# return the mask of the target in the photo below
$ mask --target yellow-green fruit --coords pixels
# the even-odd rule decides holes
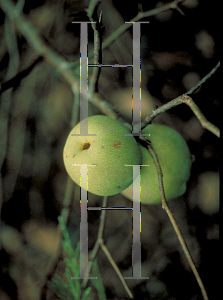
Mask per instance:
[[[171,128],[160,124],[150,124],[141,132],[145,134],[149,134],[148,139],[150,140],[159,160],[163,174],[164,189],[167,200],[174,198],[183,194],[186,189],[186,184],[190,176],[191,164],[191,157],[189,149],[185,140],[180,134]],[[142,154],[142,165],[150,165],[148,166],[141,167],[141,203],[146,204],[156,204],[161,202],[157,171],[152,157],[146,148],[139,146]],[[131,185],[121,193],[128,199],[132,199],[132,189],[133,185]]]
[[[98,136],[73,136],[70,134],[80,134],[80,123],[75,126],[70,133],[65,144],[63,156],[64,158],[64,162],[67,172],[74,182],[80,185],[80,166],[71,166],[74,164],[84,164],[91,165],[96,164],[96,166],[88,166],[88,191],[94,194],[103,196],[117,194],[128,187],[133,181],[133,168],[130,166],[124,166],[127,164],[132,165],[137,164],[141,164],[141,153],[138,145],[133,136],[125,136],[125,134],[130,134],[127,128],[119,122],[106,116],[98,115],[88,117],[88,134],[95,134]]]

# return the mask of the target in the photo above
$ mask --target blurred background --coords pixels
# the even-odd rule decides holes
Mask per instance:
[[[0,161],[1,167],[0,190],[1,225],[0,240],[0,299],[5,300],[16,299],[21,300],[58,299],[54,293],[46,287],[47,277],[56,266],[59,254],[60,236],[57,229],[59,216],[63,208],[68,177],[63,162],[63,148],[70,129],[74,97],[70,87],[58,71],[30,47],[26,40],[0,9],[0,80],[2,84],[29,67],[27,74],[14,81],[12,87],[0,93]],[[161,105],[184,93],[197,84],[219,61],[220,53],[217,41],[218,24],[216,13],[217,1],[186,0],[178,5],[179,9],[166,11],[142,20],[151,22],[141,25],[142,118],[148,115],[156,105]],[[180,105],[157,117],[154,121],[174,128],[186,139],[193,158],[192,171],[186,194],[168,202],[187,243],[206,289],[210,300],[219,298],[218,284],[219,246],[218,240],[219,202],[219,139],[201,126],[188,106]],[[169,220],[161,205],[142,206],[142,227],[141,238],[142,260],[142,276],[150,276],[150,280],[128,280],[127,284],[136,299],[165,300],[202,300],[201,293]],[[79,83],[80,26],[71,21],[89,21],[86,12],[90,1],[72,0],[61,0],[33,1],[29,0],[24,3],[23,11],[25,18],[31,22],[44,42],[61,57],[78,67],[74,70]],[[124,277],[131,275],[132,212],[125,210],[107,211],[105,224],[104,241]],[[128,68],[102,68],[98,84],[98,94],[115,108],[124,119],[130,123],[132,114],[132,70]],[[93,18],[96,22],[102,10],[102,40],[111,35],[119,26],[135,17],[139,11],[146,11],[163,6],[170,1],[130,1],[105,0],[98,3]],[[191,96],[209,121],[220,127],[220,75],[218,70]],[[102,51],[102,64],[132,64],[132,27]],[[103,253],[100,249],[97,256],[107,300],[130,299],[115,272]],[[68,228],[74,248],[79,240],[80,208],[80,188],[73,183]],[[88,233],[89,251],[93,248],[96,241],[100,216],[100,211],[88,211]],[[130,207],[130,201],[119,194],[108,198],[108,206]],[[88,193],[89,206],[102,206],[102,197]],[[99,109],[89,102],[89,115],[102,114]],[[89,51],[93,49],[93,30],[89,25]],[[93,289],[91,299],[99,299]],[[89,69],[89,82],[92,77]]]

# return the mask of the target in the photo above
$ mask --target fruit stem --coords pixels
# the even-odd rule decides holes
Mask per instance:
[[[204,300],[208,300],[208,296],[204,286],[191,255],[188,247],[185,240],[173,215],[167,203],[167,201],[165,195],[164,187],[163,182],[163,175],[161,167],[157,156],[153,148],[151,143],[148,143],[147,148],[153,159],[155,164],[158,176],[159,187],[160,189],[160,194],[162,202],[162,207],[166,212],[172,224],[177,235],[183,250],[185,254],[189,264],[194,274],[198,284],[200,287]]]

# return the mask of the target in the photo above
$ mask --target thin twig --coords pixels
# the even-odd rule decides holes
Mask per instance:
[[[176,9],[179,2],[182,2],[182,0],[175,0],[171,2],[158,8],[153,9],[145,12],[139,12],[134,18],[129,21],[131,22],[135,22],[140,20],[141,19],[159,14],[160,13],[166,11],[170,9]],[[109,45],[115,40],[128,29],[133,25],[130,23],[125,23],[121,26],[115,31],[107,38],[106,38],[102,44],[102,50],[106,48]],[[89,58],[91,54],[92,55],[90,52]]]
[[[216,126],[207,120],[207,119],[203,114],[200,109],[195,103],[190,96],[186,95],[182,95],[184,96],[181,96],[182,102],[183,103],[187,104],[191,109],[200,122],[203,128],[207,129],[219,138],[220,138],[220,129]]]
[[[151,114],[146,117],[141,124],[142,129],[146,127],[155,117],[176,106],[184,103],[185,104],[189,106],[193,112],[200,122],[203,128],[207,129],[218,137],[220,137],[220,132],[219,128],[207,120],[207,119],[203,114],[200,109],[195,103],[192,98],[187,95],[191,94],[204,83],[208,79],[215,73],[220,66],[220,62],[218,62],[216,66],[203,78],[200,81],[197,85],[192,88],[186,93],[176,98],[161,106],[155,110],[153,110]]]
[[[94,65],[96,65],[100,63],[99,59],[99,55],[101,47],[101,39],[100,34],[98,29],[98,25],[96,24],[95,23],[92,17],[95,10],[98,4],[99,0],[91,0],[89,3],[88,9],[87,10],[87,14],[89,18],[92,23],[91,24],[94,31]],[[101,68],[97,67],[93,67],[93,70],[91,75],[91,79],[89,82],[89,94],[91,98],[96,91],[97,93],[98,85],[99,72],[101,71]],[[99,23],[101,22],[101,18],[100,17]]]
[[[142,129],[146,127],[155,117],[176,106],[184,103],[185,104],[189,106],[200,122],[203,128],[205,128],[214,134],[218,137],[220,137],[220,132],[219,128],[207,120],[207,119],[203,114],[200,109],[195,103],[191,97],[186,94],[184,94],[172,100],[153,111],[150,115],[146,117],[142,123]]]
[[[163,175],[161,167],[157,156],[153,148],[151,143],[148,143],[147,146],[148,150],[152,157],[154,161],[156,168],[158,176],[158,178],[160,193],[162,204],[163,209],[165,210],[173,226],[181,245],[189,264],[192,270],[200,288],[203,296],[204,300],[208,300],[207,292],[206,291],[204,286],[191,255],[185,240],[174,217],[168,205],[166,200],[163,182]]]
[[[191,88],[186,94],[189,95],[193,93],[195,91],[208,79],[215,73],[220,66],[220,60],[213,69],[204,77],[200,80],[198,84]]]
[[[92,97],[95,92],[97,92],[98,88],[98,84],[99,74],[101,70],[101,68],[95,66],[98,65],[100,62],[100,56],[101,42],[101,38],[99,30],[99,25],[92,23],[92,28],[93,28],[94,32],[94,60],[93,64],[95,65],[93,68],[92,75],[91,73],[91,78],[89,81],[89,95]],[[93,20],[90,15],[89,18],[93,23]]]
[[[101,245],[100,246],[103,251],[111,264],[116,272],[119,278],[123,285],[123,286],[127,292],[130,298],[132,299],[134,298],[133,295],[129,289],[124,278],[116,264],[113,259],[105,244],[103,242],[99,244]]]
[[[14,87],[20,83],[22,79],[24,79],[27,75],[31,74],[30,73],[39,62],[43,61],[43,57],[39,56],[38,58],[34,60],[34,61],[30,66],[16,74],[15,76],[10,79],[5,81],[0,84],[0,95],[5,91],[10,88]]]
[[[9,143],[9,130],[8,125],[12,99],[11,94],[12,90],[8,90],[1,98],[0,107],[0,139],[1,143],[0,156],[0,169],[1,169],[7,154],[7,147]],[[4,26],[5,39],[8,51],[9,57],[9,61],[7,70],[6,75],[6,80],[7,80],[15,75],[18,69],[19,65],[19,53],[15,29],[12,25],[9,18],[6,16]],[[1,214],[3,202],[3,188],[3,178],[1,173],[0,175],[0,227],[1,225]],[[13,182],[10,182],[10,192],[12,192],[14,187],[14,179]],[[18,168],[15,169],[18,171]],[[20,131],[23,133],[25,132]]]
[[[90,274],[93,264],[93,263],[95,259],[99,249],[100,243],[102,241],[103,237],[104,226],[105,222],[106,210],[104,209],[102,209],[100,218],[100,222],[99,227],[97,239],[94,247],[91,253],[89,261],[88,270],[89,274]],[[107,196],[104,196],[103,199],[102,208],[106,207],[107,203]],[[89,278],[85,277],[82,283],[82,287],[86,287],[88,280],[88,279]]]
[[[158,14],[166,11],[171,9],[175,9],[179,10],[178,4],[186,0],[175,0],[173,1],[160,7],[143,12],[140,11],[134,18],[129,21],[131,22],[135,22],[140,20],[141,19],[148,17],[154,16]],[[102,49],[100,50],[104,50],[106,48],[120,36],[132,26],[132,24],[130,23],[125,23],[122,25],[109,36],[102,42]],[[94,54],[94,51],[90,51],[89,55],[88,56],[89,59],[93,58]],[[78,63],[76,62],[75,62],[70,65],[74,68],[77,67]]]
[[[87,14],[90,20],[92,21],[92,17],[95,10],[98,4],[99,0],[90,0],[89,3],[87,10]]]
[[[90,274],[93,264],[94,261],[98,252],[99,248],[100,247],[105,254],[109,261],[113,267],[123,285],[123,286],[131,299],[133,299],[133,295],[132,294],[128,287],[126,282],[118,267],[112,257],[109,251],[104,243],[103,237],[104,227],[105,223],[106,209],[102,209],[97,239],[93,249],[91,253],[88,268],[89,275]],[[107,197],[106,195],[103,199],[102,208],[106,208],[107,202]],[[85,288],[87,284],[89,278],[85,277],[82,283],[82,287]]]
[[[59,55],[45,44],[42,40],[33,26],[23,15],[18,14],[14,4],[9,0],[8,1],[0,0],[0,5],[5,14],[8,16],[11,21],[15,23],[15,26],[26,39],[29,44],[39,55],[44,57],[48,63],[49,63],[57,69],[60,75],[70,84],[72,91],[75,90],[80,91],[79,78],[77,79],[74,72],[70,69],[70,63],[65,60]],[[101,112],[114,119],[118,119],[118,114],[114,111],[113,106],[101,99],[98,94],[92,95],[87,95],[87,91],[83,90],[82,93],[85,97],[88,97],[89,102],[93,103]]]
[[[61,215],[62,216],[65,223],[66,225],[68,220],[70,208],[72,196],[74,192],[74,183],[68,175],[67,177],[67,181],[65,190],[65,194],[63,202],[63,206],[62,210]]]

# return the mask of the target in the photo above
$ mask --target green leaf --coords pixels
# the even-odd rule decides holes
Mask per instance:
[[[88,287],[85,291],[83,296],[81,300],[86,300],[91,298],[88,298],[89,295],[91,291],[91,287]]]
[[[60,224],[64,239],[62,241],[62,247],[66,253],[66,257],[64,257],[64,261],[66,266],[65,269],[65,273],[68,283],[64,282],[61,276],[55,275],[51,283],[51,288],[60,300],[90,300],[91,287],[89,287],[84,291],[82,299],[81,296],[82,288],[81,286],[82,280],[78,279],[72,279],[72,277],[80,277],[80,243],[78,243],[75,250],[73,249],[69,234],[65,223],[61,215],[58,219]],[[103,288],[102,279],[101,280],[101,285],[99,282],[97,285],[99,289]],[[96,266],[96,273],[100,272],[98,267],[98,270]],[[107,299],[99,297],[102,300]],[[98,290],[98,294],[102,292]],[[101,275],[99,273],[100,277],[101,279]]]
[[[74,300],[73,297],[72,293],[71,293],[69,288],[69,284],[64,283],[60,276],[56,275],[55,275],[50,284],[50,289],[56,294],[59,299],[64,300],[64,299],[69,300]]]

